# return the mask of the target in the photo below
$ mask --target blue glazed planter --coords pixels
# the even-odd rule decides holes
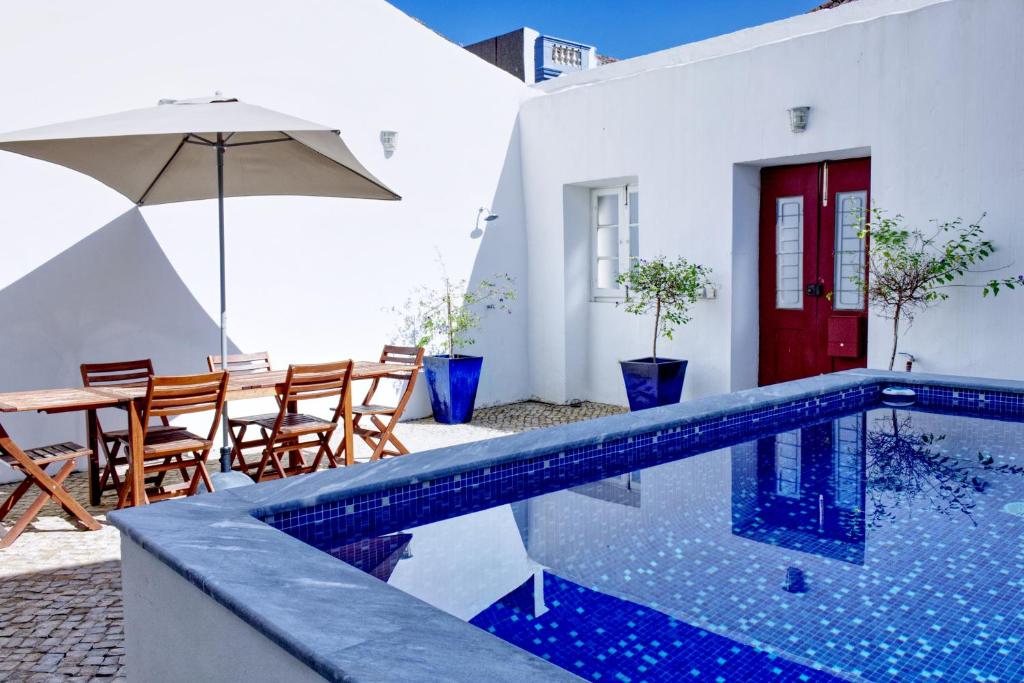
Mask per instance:
[[[680,399],[688,361],[662,358],[653,359],[648,357],[629,361],[620,361],[623,377],[625,384],[630,410],[634,411],[677,403]]]
[[[472,417],[480,376],[483,357],[458,355],[454,357],[442,356],[424,356],[424,366],[434,419],[438,422],[446,424],[459,424],[469,422]]]

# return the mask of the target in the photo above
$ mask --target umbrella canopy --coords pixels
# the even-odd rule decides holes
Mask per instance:
[[[334,129],[229,98],[203,98],[190,100],[165,100],[158,106],[24,130],[0,135],[0,149],[62,165],[98,179],[140,206],[218,198],[216,144],[220,133],[226,150],[223,196],[296,195],[396,200],[401,198],[373,176],[355,157]]]
[[[0,135],[0,149],[65,166],[93,177],[131,199],[138,206],[219,198],[219,212],[222,367],[227,368],[227,306],[225,260],[224,197],[287,195],[399,200],[399,196],[370,174],[350,151],[337,130],[219,95],[211,98],[161,101],[158,106],[24,130]],[[227,426],[223,428],[222,471],[230,472],[231,452]]]

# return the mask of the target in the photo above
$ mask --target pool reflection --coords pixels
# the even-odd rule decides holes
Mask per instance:
[[[866,519],[865,514],[865,486],[866,440],[864,414],[855,414],[830,422],[806,427],[759,439],[732,449],[732,530],[735,535],[759,542],[861,565],[864,561]]]

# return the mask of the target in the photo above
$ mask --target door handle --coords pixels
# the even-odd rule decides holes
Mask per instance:
[[[815,297],[822,297],[825,293],[825,287],[823,283],[813,283],[806,286],[805,291],[805,295]]]

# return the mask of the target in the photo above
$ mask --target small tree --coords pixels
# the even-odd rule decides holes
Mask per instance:
[[[438,287],[422,287],[406,302],[401,312],[404,316],[403,335],[418,345],[436,351],[443,351],[443,355],[454,359],[459,349],[476,343],[470,334],[480,325],[482,318],[481,310],[499,310],[511,314],[509,303],[515,299],[514,279],[507,274],[496,274],[492,278],[481,280],[474,288],[468,289],[466,280],[452,280],[441,263],[442,277]]]
[[[890,217],[880,209],[871,210],[870,220],[861,231],[860,238],[870,238],[868,278],[866,283],[861,279],[858,284],[866,292],[869,304],[885,318],[893,321],[893,339],[888,370],[893,369],[903,322],[910,324],[917,313],[949,298],[948,287],[967,286],[963,280],[976,266],[990,257],[995,251],[994,243],[982,237],[984,232],[980,225],[981,219],[965,226],[961,219],[936,224],[935,231],[928,236],[920,228],[907,228],[901,215]],[[996,295],[1004,288],[1013,289],[1024,282],[1024,275],[1015,278],[993,279],[980,286],[983,296]]]
[[[657,362],[657,345],[659,336],[672,340],[675,328],[690,322],[689,307],[697,301],[702,290],[710,284],[711,269],[701,265],[689,263],[684,257],[670,262],[664,255],[651,260],[638,259],[628,271],[619,275],[616,282],[626,288],[627,297],[624,305],[627,312],[638,315],[654,312],[654,328],[652,348],[652,360]]]

